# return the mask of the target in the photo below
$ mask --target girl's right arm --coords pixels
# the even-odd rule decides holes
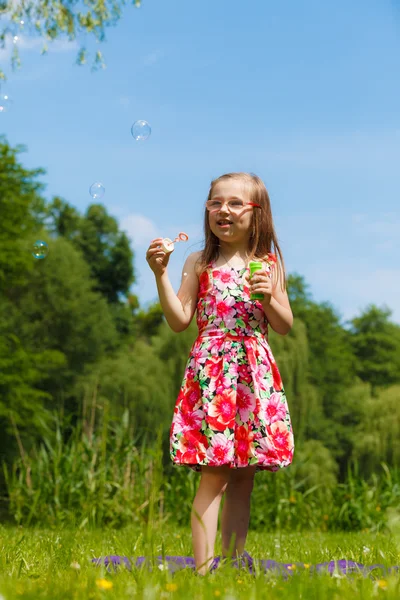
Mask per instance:
[[[175,293],[169,279],[167,271],[167,266],[170,255],[155,247],[160,243],[158,239],[153,241],[149,248],[147,260],[155,275],[160,303],[165,317],[169,325],[174,332],[180,332],[185,330],[189,325],[192,320],[196,308],[199,286],[199,282],[196,270],[196,263],[200,252],[192,253],[186,260],[183,268],[181,285],[177,295]]]

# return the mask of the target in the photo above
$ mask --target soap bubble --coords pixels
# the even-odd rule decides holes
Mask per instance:
[[[105,189],[102,183],[96,182],[91,185],[89,189],[89,192],[93,199],[99,199],[103,197],[105,192]]]
[[[33,245],[32,254],[34,258],[39,259],[43,259],[47,256],[48,252],[48,246],[46,242],[41,240],[37,240]]]
[[[136,141],[145,141],[150,136],[151,132],[151,128],[148,122],[143,120],[138,120],[132,125],[131,130],[132,135]]]
[[[0,94],[0,113],[6,112],[10,109],[12,102],[12,101],[8,95],[6,94]]]

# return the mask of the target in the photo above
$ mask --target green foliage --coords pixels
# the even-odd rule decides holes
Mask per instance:
[[[396,385],[380,390],[376,397],[368,397],[364,396],[365,408],[363,419],[360,423],[354,435],[354,457],[361,466],[363,472],[373,472],[377,470],[381,460],[400,469],[400,385]]]
[[[154,441],[154,432],[160,428],[168,429],[170,417],[173,409],[173,394],[167,365],[161,360],[154,349],[143,341],[138,341],[131,349],[125,348],[113,355],[106,356],[80,376],[75,387],[75,393],[78,400],[84,407],[95,406],[103,401],[110,402],[113,417],[120,419],[123,411],[129,410],[131,427],[131,435],[138,439],[148,439],[150,443]]]
[[[42,55],[48,52],[48,43],[58,39],[75,40],[84,36],[98,43],[104,41],[106,29],[117,24],[127,0],[87,0],[82,4],[78,4],[72,0],[64,0],[60,2],[56,0],[28,0],[24,2],[14,2],[10,0],[3,0],[0,4],[0,12],[4,17],[2,26],[0,30],[0,48],[3,48],[10,37],[19,34],[21,29],[44,40]],[[92,64],[93,69],[104,68],[105,64],[100,50],[96,50]],[[89,53],[84,45],[78,50],[77,64],[85,64]],[[15,45],[11,57],[11,64],[13,68],[19,67],[21,63],[17,45]],[[141,0],[132,0],[132,4],[137,7],[141,5]],[[5,78],[4,72],[0,70],[0,80]]]
[[[104,353],[117,347],[118,340],[113,321],[104,298],[94,291],[89,269],[82,257],[66,240],[59,238],[49,242],[50,250],[46,260],[37,261],[26,283],[20,290],[17,306],[22,318],[16,324],[16,331],[27,347],[40,351],[55,350],[62,352],[66,359],[65,368],[60,368],[55,381],[50,387],[52,394],[56,394],[56,390],[64,389],[64,394],[87,363],[93,363],[102,357]]]
[[[121,419],[110,421],[109,403],[105,402],[101,405],[102,419],[99,427],[92,427],[87,423],[75,427],[68,439],[64,440],[64,432],[60,428],[60,423],[55,419],[55,438],[46,437],[28,453],[15,460],[10,468],[3,462],[10,512],[16,523],[27,525],[41,523],[49,527],[58,526],[72,526],[80,528],[106,524],[115,528],[133,522],[146,522],[150,518],[155,521],[154,505],[160,503],[159,472],[161,462],[158,447],[138,449],[130,433],[129,412],[125,410]]]
[[[161,360],[166,363],[173,389],[175,399],[177,395],[182,382],[182,378],[190,349],[197,335],[197,326],[193,320],[189,327],[184,331],[177,334],[172,331],[164,321],[157,337],[153,338],[152,342]]]
[[[308,416],[312,410],[316,418],[319,414],[316,400],[316,395],[308,382],[309,356],[309,349],[306,328],[301,320],[295,319],[291,332],[286,336],[280,336],[272,330],[269,331],[269,342],[280,371],[286,395],[290,402],[292,424],[296,433],[296,441],[301,443],[305,439]]]
[[[69,240],[82,254],[90,269],[90,274],[95,283],[95,290],[100,292],[111,303],[117,303],[121,295],[128,295],[130,287],[134,280],[134,276],[132,263],[133,255],[128,239],[125,233],[119,231],[117,222],[113,217],[109,216],[104,206],[97,204],[90,205],[83,217],[72,207],[59,198],[55,198],[49,206],[48,211],[47,225],[51,231]]]
[[[26,276],[33,267],[31,250],[36,239],[37,232],[41,225],[37,218],[44,203],[40,195],[44,185],[37,181],[38,176],[44,173],[42,169],[27,170],[18,161],[18,155],[26,150],[24,146],[10,147],[4,137],[0,137],[0,211],[1,217],[0,240],[0,289],[11,298],[15,286],[24,281]]]
[[[199,476],[185,467],[167,467],[163,475],[160,441],[155,422],[150,443],[138,445],[128,408],[117,418],[113,416],[111,404],[102,397],[100,391],[93,404],[86,404],[83,410],[83,418],[68,437],[55,418],[55,437],[46,436],[28,452],[23,452],[10,468],[3,462],[10,513],[18,524],[26,525],[40,523],[50,526],[123,526],[130,522],[141,521],[152,527],[156,521],[170,520],[182,525],[188,523]],[[379,471],[366,480],[361,477],[357,462],[350,467],[346,482],[337,484],[337,466],[329,452],[319,441],[309,441],[297,450],[296,460],[290,468],[276,473],[257,473],[252,499],[251,528],[267,531],[350,530],[381,530],[387,526],[387,509],[400,510],[400,471],[388,468],[383,462]]]
[[[388,309],[382,310],[371,304],[361,316],[351,320],[350,337],[355,356],[358,358],[357,373],[362,380],[371,383],[374,393],[379,386],[389,386],[396,383],[400,383],[400,327],[389,321],[389,317],[393,312]]]

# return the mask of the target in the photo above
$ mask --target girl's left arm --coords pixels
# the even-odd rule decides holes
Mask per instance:
[[[293,314],[290,305],[289,299],[286,290],[282,291],[282,272],[279,263],[276,263],[271,279],[272,287],[272,291],[271,295],[265,295],[265,299],[261,301],[262,306],[270,325],[275,332],[282,335],[287,335],[291,329],[293,324]]]

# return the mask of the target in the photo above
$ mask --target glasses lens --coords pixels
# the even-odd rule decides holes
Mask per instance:
[[[243,201],[239,200],[232,200],[228,202],[229,209],[232,211],[237,212],[241,211],[245,206],[245,204]]]
[[[227,204],[230,211],[236,212],[240,212],[246,205],[243,201],[239,200],[230,200]],[[218,200],[208,200],[206,203],[206,208],[210,211],[219,211],[222,207],[223,203]]]

